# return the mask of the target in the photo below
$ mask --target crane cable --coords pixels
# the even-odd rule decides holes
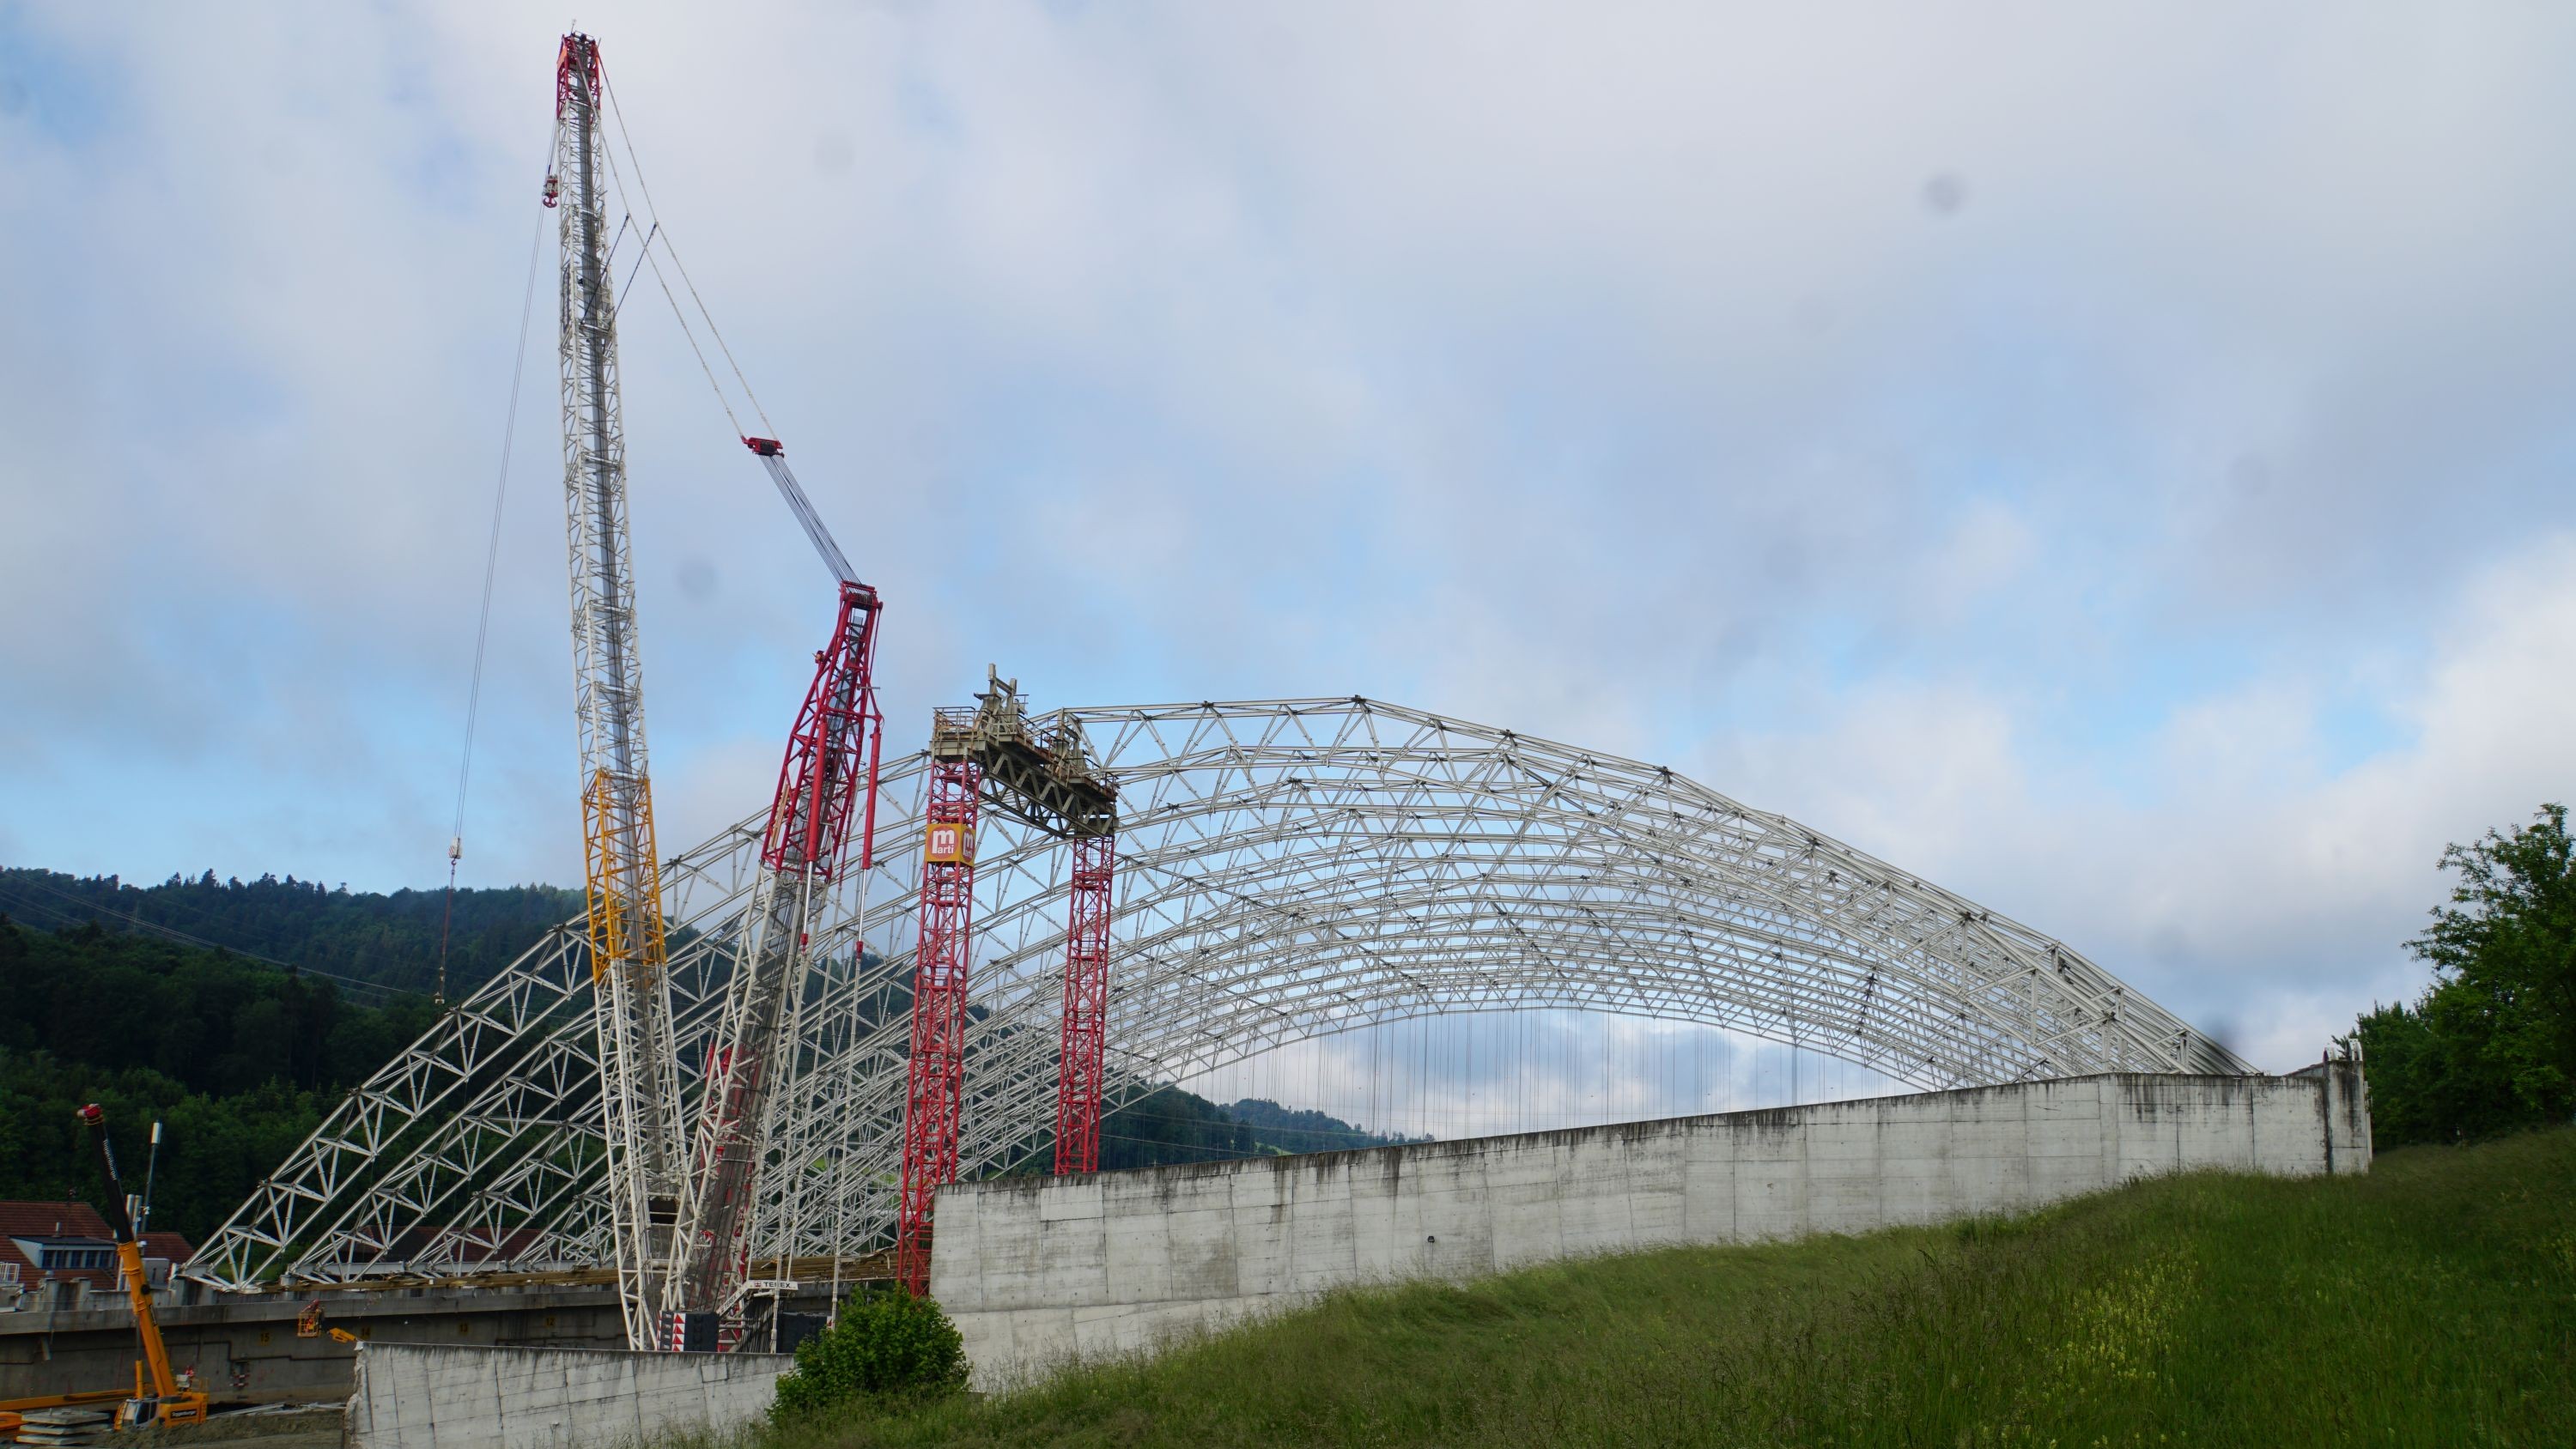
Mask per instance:
[[[518,338],[490,524],[475,647],[463,737],[449,857],[449,871],[442,914],[433,1005],[443,1010],[446,1005],[446,974],[454,900],[481,685],[488,644],[489,625],[516,420],[523,387],[524,367],[544,225],[542,213],[532,233]]]
[[[671,240],[670,232],[659,223],[658,213],[613,88],[603,67],[600,77],[621,142],[625,148],[652,228],[643,250],[690,346],[738,437],[747,437],[732,404],[713,371],[657,260],[652,260],[651,243],[656,237],[678,273],[709,333],[733,373],[751,411],[759,418],[766,437],[776,438],[776,432],[719,330]],[[611,178],[625,201],[622,176],[611,153],[608,161]]]

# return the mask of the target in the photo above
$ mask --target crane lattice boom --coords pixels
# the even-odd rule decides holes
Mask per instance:
[[[584,784],[587,905],[609,1197],[621,1297],[631,1346],[651,1345],[677,1195],[674,1154],[683,1140],[646,753],[613,300],[609,282],[604,190],[607,151],[600,125],[601,71],[597,43],[578,32],[564,37],[558,56],[554,163],[546,204],[560,206],[561,326],[559,350],[578,735]]]
[[[839,586],[839,614],[787,747],[761,853],[761,867],[748,916],[749,933],[727,992],[725,1011],[705,1063],[702,1120],[693,1150],[690,1188],[682,1219],[682,1267],[672,1280],[669,1312],[719,1312],[735,1324],[738,1347],[741,1290],[749,1277],[748,1229],[768,1152],[773,1087],[788,1071],[812,959],[809,945],[824,923],[816,918],[844,861],[853,823],[858,825],[861,871],[870,867],[881,720],[871,684],[880,605],[873,589],[846,578]],[[793,501],[803,499],[774,443],[765,458]],[[830,563],[840,557],[808,507],[801,513]]]

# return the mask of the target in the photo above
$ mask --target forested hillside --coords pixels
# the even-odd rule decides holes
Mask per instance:
[[[330,980],[131,928],[131,917],[100,912],[60,931],[36,928],[0,911],[0,1199],[97,1199],[101,1188],[72,1113],[86,1101],[106,1104],[139,1188],[150,1121],[167,1124],[155,1182],[153,1225],[203,1241],[353,1087],[429,1026],[435,1011],[426,996],[372,987],[353,994]],[[1178,1088],[1160,1087],[1103,1121],[1102,1167],[1114,1169],[1381,1142],[1334,1118],[1253,1102],[1228,1110]],[[346,924],[367,921],[368,904],[399,900],[327,892],[303,883],[263,882],[240,887],[187,885],[144,891],[87,881],[108,900],[199,901],[244,907],[238,916],[194,918],[211,932],[220,920],[247,923],[267,945],[331,940],[330,932],[297,915]],[[17,870],[6,874],[25,891],[25,876],[59,884],[71,878]],[[496,906],[483,925],[501,930],[509,916]],[[528,896],[575,897],[532,887]],[[64,902],[56,918],[86,909]],[[512,892],[476,892],[488,903]]]
[[[395,997],[382,1009],[347,1002],[335,987],[231,955],[86,924],[60,933],[30,929],[0,914],[0,1198],[97,1200],[101,1189],[72,1112],[85,1101],[105,1104],[140,1187],[150,1121],[167,1123],[155,1180],[153,1225],[201,1239],[314,1127],[338,1096],[429,1025],[432,1010],[424,997]]]
[[[138,887],[111,876],[81,878],[37,869],[0,869],[0,908],[24,923],[66,928],[94,918],[112,928],[165,932],[267,961],[427,994],[434,985],[446,894],[438,889],[371,893],[267,874],[254,881],[218,880],[210,870],[191,880],[176,875],[156,886]],[[581,893],[542,885],[455,891],[447,954],[450,997],[470,992],[539,939],[546,930],[581,913]]]
[[[1265,1099],[1240,1099],[1223,1109],[1231,1117],[1248,1125],[1268,1148],[1294,1155],[1431,1139],[1400,1134],[1382,1135],[1364,1132],[1337,1118],[1318,1111],[1289,1108]]]
[[[1103,1119],[1100,1160],[1103,1171],[1273,1154],[1297,1154],[1383,1145],[1411,1139],[1370,1133],[1320,1112],[1289,1109],[1265,1100],[1245,1099],[1224,1107],[1177,1087],[1161,1086]]]

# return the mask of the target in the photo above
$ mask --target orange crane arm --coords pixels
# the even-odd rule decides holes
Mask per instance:
[[[169,1422],[184,1422],[204,1418],[207,1400],[203,1393],[182,1391],[173,1372],[154,1311],[140,1244],[127,1208],[127,1199],[106,1130],[104,1108],[95,1102],[77,1110],[96,1147],[108,1190],[108,1218],[115,1240],[120,1273],[132,1307],[151,1382],[151,1397],[161,1412],[133,1416],[133,1422],[145,1422],[156,1417]]]

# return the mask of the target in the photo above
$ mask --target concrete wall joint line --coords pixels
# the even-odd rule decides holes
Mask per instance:
[[[2366,1145],[2367,1103],[2347,1067],[2301,1077],[2196,1077],[2120,1074],[1641,1123],[1111,1174],[1062,1183],[964,1184],[941,1193],[931,1292],[950,1304],[981,1388],[1021,1383],[1072,1359],[1147,1350],[1344,1286],[1413,1274],[1457,1278],[1573,1255],[1847,1232],[2029,1209],[2157,1172],[2218,1168],[2295,1175],[2366,1168],[2366,1148],[2336,1156],[2335,1129],[2348,1118]],[[1037,1225],[1069,1212],[1050,1195],[1080,1192],[1105,1215],[1161,1213],[1157,1222],[1043,1239]],[[1226,1180],[1227,1207],[1164,1212],[1202,1202],[1194,1182]],[[953,1247],[1025,1241],[1033,1257]],[[2307,1148],[2302,1119],[2324,1126],[2323,1152]],[[1047,1262],[1082,1243],[1090,1264]],[[1438,1252],[1456,1235],[1467,1254]]]
[[[775,1381],[794,1364],[790,1356],[746,1353],[723,1357],[457,1345],[368,1344],[359,1351],[347,1417],[350,1449],[557,1449],[625,1440],[645,1442],[677,1431],[737,1431],[764,1412],[774,1396]]]

